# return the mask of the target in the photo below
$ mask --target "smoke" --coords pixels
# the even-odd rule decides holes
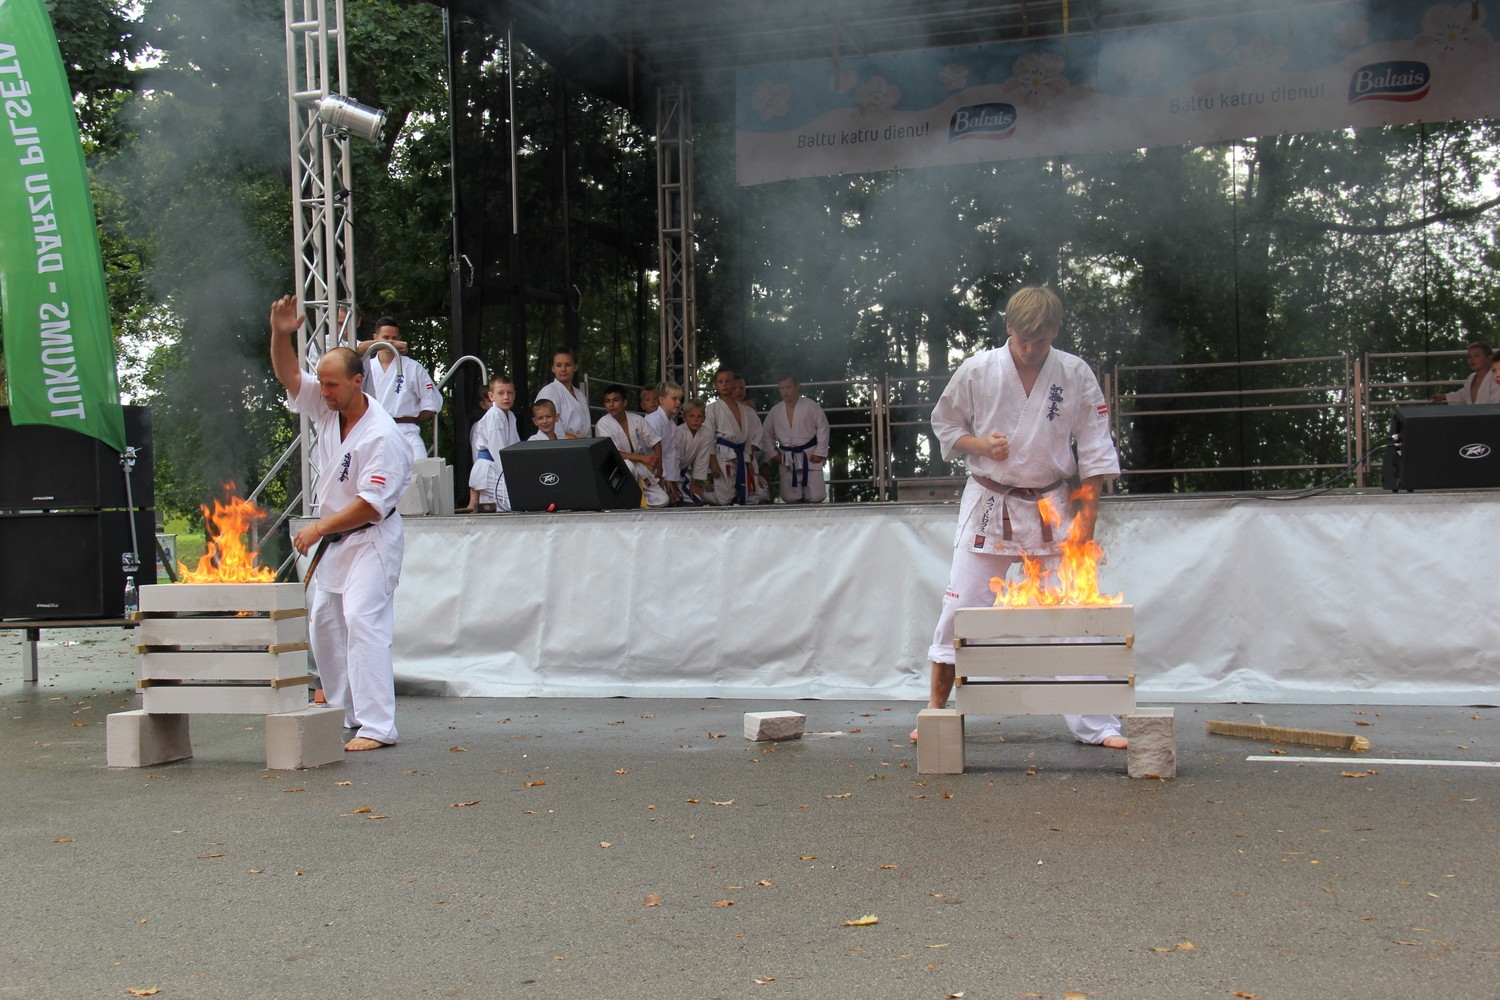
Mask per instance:
[[[141,248],[144,277],[156,306],[126,318],[127,335],[152,351],[145,363],[160,471],[166,472],[165,502],[188,510],[232,480],[246,493],[284,419],[273,404],[267,356],[266,310],[271,299],[289,286],[285,52],[279,11],[222,0],[157,0],[144,9],[141,29],[160,53],[155,65],[143,72],[128,114],[135,140],[99,174],[120,206],[128,239]]]

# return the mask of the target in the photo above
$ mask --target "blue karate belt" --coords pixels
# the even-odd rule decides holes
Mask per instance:
[[[493,461],[493,457],[487,448],[479,448],[477,455],[477,460],[484,460]]]
[[[795,488],[808,482],[810,471],[810,464],[806,452],[817,443],[817,436],[800,446],[783,446],[782,451],[796,456],[796,460],[791,463],[792,471],[792,477],[791,486]]]
[[[744,455],[746,444],[732,441],[720,437],[716,439],[718,445],[729,448],[735,452],[737,457],[736,466],[736,495],[735,504],[746,505],[747,488],[746,473]]]

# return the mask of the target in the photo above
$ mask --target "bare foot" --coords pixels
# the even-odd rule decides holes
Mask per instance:
[[[914,729],[909,735],[909,741],[913,743],[918,742],[918,730]]]
[[[1124,749],[1128,748],[1128,741],[1126,737],[1117,735],[1106,737],[1101,743],[1101,745],[1109,748],[1120,749]]]
[[[314,690],[312,702],[315,705],[325,705],[327,704],[325,692],[321,687]]]
[[[356,736],[344,745],[344,749],[349,752],[366,751],[383,748],[389,745],[370,738]]]

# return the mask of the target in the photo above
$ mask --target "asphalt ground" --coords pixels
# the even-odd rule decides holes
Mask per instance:
[[[252,716],[193,716],[193,759],[139,770],[105,766],[105,716],[134,706],[134,659],[125,630],[46,631],[39,685],[21,683],[19,632],[0,632],[0,829],[7,900],[0,929],[0,998],[75,1000],[154,990],[159,998],[704,998],[1259,998],[1265,1000],[1496,998],[1500,957],[1500,768],[1395,764],[1412,760],[1500,761],[1500,709],[1259,705],[1178,705],[1178,778],[1129,780],[1121,752],[1073,744],[1059,718],[970,718],[966,773],[922,777],[907,739],[918,705],[896,702],[399,698],[400,745],[313,770],[264,770],[263,722]],[[1356,733],[1374,745],[1353,764],[1330,761],[1350,753],[1206,735],[1208,718]],[[782,709],[806,713],[808,736],[774,745],[743,740],[742,712]]]

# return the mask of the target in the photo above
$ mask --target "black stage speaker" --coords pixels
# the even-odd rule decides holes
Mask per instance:
[[[125,575],[121,555],[131,549],[130,524],[125,510],[31,514],[0,514],[0,618],[59,619],[119,618],[123,613]],[[142,569],[136,573],[137,585],[156,583],[154,510],[138,510],[134,512]]]
[[[521,442],[504,448],[499,456],[512,509],[518,511],[577,510],[602,510],[639,508],[641,501],[641,489],[610,438],[586,438]]]
[[[12,425],[8,408],[0,409],[0,510],[154,507],[151,419],[147,407],[125,406],[124,412],[127,445],[137,448],[137,462],[131,474],[131,497],[127,503],[124,475],[119,454],[95,438],[73,431],[45,425]]]
[[[1500,405],[1443,405],[1397,406],[1392,423],[1393,444],[1387,451],[1383,466],[1383,486],[1389,490],[1452,489],[1500,487]]]

